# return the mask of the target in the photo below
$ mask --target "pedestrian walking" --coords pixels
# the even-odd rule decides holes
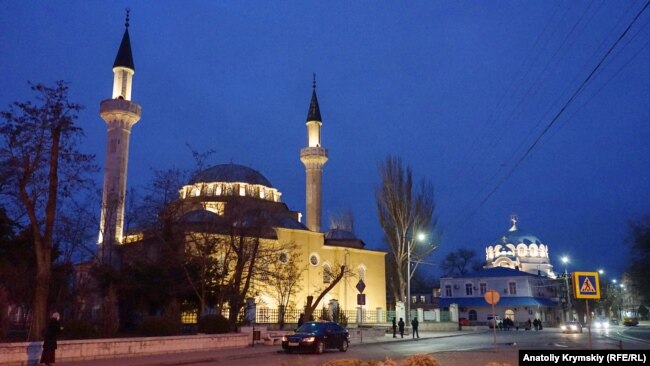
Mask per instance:
[[[415,317],[411,322],[412,327],[413,331],[413,338],[419,338],[418,326],[419,324],[417,317]]]
[[[399,321],[398,324],[399,330],[401,337],[402,339],[404,335],[404,330],[405,324],[402,317]]]
[[[393,338],[396,338],[397,326],[396,319],[397,318],[393,317],[392,322]]]
[[[40,361],[41,364],[50,365],[55,363],[55,352],[57,348],[57,340],[62,329],[60,322],[60,315],[58,312],[54,312],[51,317],[45,330],[44,333],[43,349]]]

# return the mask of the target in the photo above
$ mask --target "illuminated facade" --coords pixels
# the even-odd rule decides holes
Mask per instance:
[[[517,224],[518,220],[516,216],[511,217],[512,224],[507,234],[503,235],[499,243],[486,247],[486,263],[485,268],[505,267],[522,271],[533,274],[540,274],[551,279],[555,279],[556,275],[553,271],[553,267],[550,263],[548,246],[540,241],[540,239],[533,235],[525,233],[518,229]]]
[[[306,123],[309,145],[301,150],[300,158],[306,168],[306,225],[301,222],[301,213],[289,209],[282,201],[282,193],[257,171],[237,164],[220,164],[204,170],[179,189],[178,200],[172,204],[178,209],[178,221],[184,226],[178,230],[187,238],[200,233],[204,239],[228,236],[228,230],[234,228],[255,229],[260,243],[268,247],[279,248],[284,244],[291,243],[297,245],[296,258],[290,258],[280,249],[275,254],[279,262],[293,259],[301,271],[299,290],[291,297],[290,306],[298,310],[305,306],[308,295],[316,296],[331,283],[332,275],[343,264],[353,276],[345,276],[319,303],[319,309],[335,300],[343,311],[357,309],[357,283],[361,278],[367,284],[365,310],[386,309],[385,252],[367,250],[364,243],[353,235],[351,230],[331,230],[325,233],[321,231],[322,169],[327,159],[327,150],[321,147],[320,137],[322,121],[314,86]],[[162,254],[160,241],[156,242],[156,236],[146,230],[123,236],[124,205],[130,129],[140,118],[140,106],[131,101],[132,78],[135,70],[131,53],[128,25],[113,68],[115,75],[112,99],[101,102],[101,115],[108,125],[108,141],[100,236],[101,249],[119,247],[122,259],[126,262],[159,259]],[[279,305],[264,278],[260,276],[254,279],[254,297],[258,308],[277,309]],[[250,214],[266,218],[259,228]],[[212,256],[219,258],[223,253],[214,252]]]

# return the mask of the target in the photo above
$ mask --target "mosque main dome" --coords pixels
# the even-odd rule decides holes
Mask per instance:
[[[179,192],[181,199],[185,199],[197,197],[200,199],[213,201],[229,197],[247,197],[264,201],[280,202],[281,192],[274,188],[268,179],[259,172],[251,168],[238,164],[231,163],[216,165],[202,171],[195,175]]]
[[[189,184],[218,182],[239,183],[245,183],[264,186],[272,189],[273,187],[269,180],[259,172],[251,168],[242,165],[230,163],[231,164],[220,164],[204,170],[196,175],[190,180]]]
[[[515,269],[534,274],[542,275],[552,278],[557,278],[552,269],[553,267],[550,263],[548,250],[548,246],[544,243],[536,236],[527,232],[519,230],[517,226],[518,218],[514,215],[511,219],[512,225],[506,234],[502,236],[497,244],[489,245],[486,249],[486,268],[503,267]]]

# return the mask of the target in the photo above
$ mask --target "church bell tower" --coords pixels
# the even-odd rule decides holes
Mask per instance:
[[[129,11],[127,9],[125,30],[113,67],[114,78],[112,95],[111,99],[103,100],[100,104],[100,116],[106,122],[108,134],[100,225],[100,230],[98,242],[100,246],[99,259],[106,264],[114,264],[118,261],[113,249],[118,245],[123,243],[124,212],[130,135],[132,126],[140,120],[141,114],[141,106],[131,101],[132,95],[132,82],[135,71],[128,29],[129,25]]]
[[[307,131],[307,147],[301,149],[300,158],[306,169],[306,225],[310,231],[320,232],[321,228],[322,183],[322,175],[323,167],[328,159],[328,154],[327,150],[321,146],[321,132],[322,120],[319,108],[316,92],[316,83],[314,74],[312,96],[306,121]]]

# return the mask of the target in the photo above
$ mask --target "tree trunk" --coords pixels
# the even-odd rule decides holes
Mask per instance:
[[[35,282],[35,294],[32,312],[32,317],[31,328],[28,337],[28,341],[34,341],[41,340],[46,325],[47,317],[47,301],[49,293],[49,286],[51,274],[51,252],[44,244],[40,238],[35,238],[36,257],[37,267]]]

